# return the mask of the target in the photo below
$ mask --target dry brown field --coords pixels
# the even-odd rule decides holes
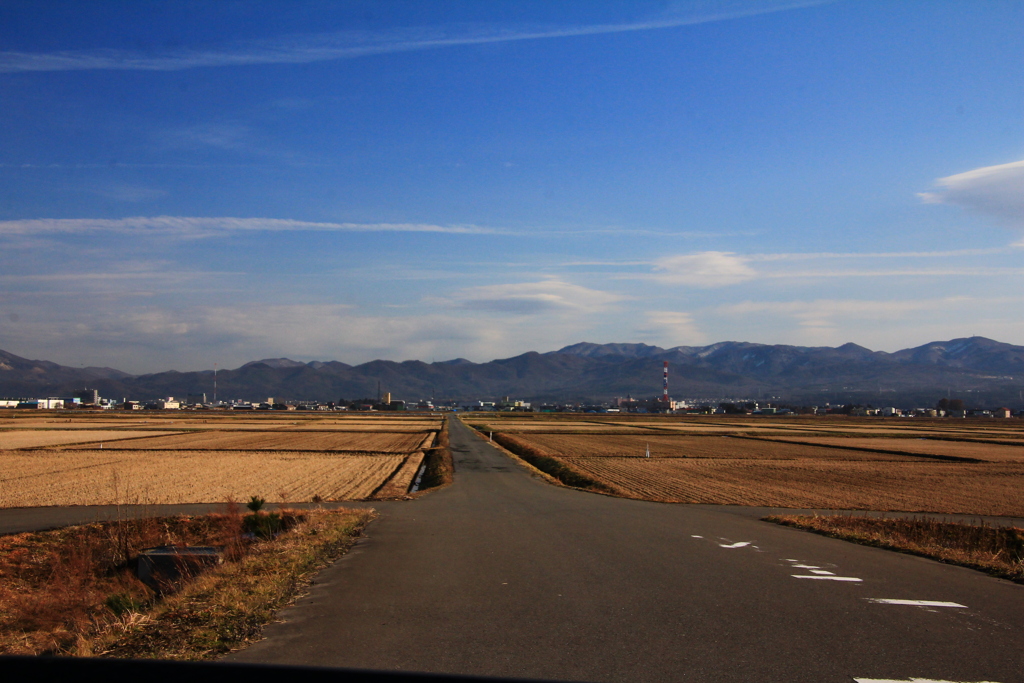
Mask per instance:
[[[894,420],[807,418],[704,418],[698,422],[668,418],[622,421],[616,426],[649,429],[649,433],[608,434],[579,429],[563,416],[558,421],[535,420],[527,431],[517,424],[501,431],[538,455],[547,455],[621,496],[670,502],[827,509],[858,509],[1012,516],[1024,516],[1024,423],[1017,421]],[[952,462],[941,458],[967,457],[984,462]],[[649,444],[652,458],[643,457]]]
[[[852,437],[794,437],[786,438],[797,439],[802,443],[818,446],[834,446],[845,448],[877,449],[919,454],[969,458],[991,462],[1024,462],[1024,444],[998,444],[987,442],[941,440],[937,438],[898,438],[878,437],[874,438]],[[775,437],[763,437],[770,440]]]
[[[64,430],[60,431],[46,430],[0,430],[0,450],[4,450],[89,442],[102,440],[107,441],[136,437],[172,435],[179,432],[165,431],[94,430]]]
[[[628,457],[643,458],[649,446],[652,458],[768,459],[775,460],[807,459],[828,461],[835,460],[858,460],[919,461],[917,457],[878,453],[867,451],[848,451],[820,446],[799,445],[779,442],[718,436],[617,435],[613,436],[583,435],[532,434],[517,436],[520,440],[560,456],[579,458]]]
[[[422,449],[430,446],[442,424],[438,417],[381,418],[361,416],[357,419],[292,412],[240,416],[228,413],[146,413],[140,415],[48,414],[40,416],[19,414],[0,421],[0,507],[136,503],[149,504],[244,501],[255,495],[274,501],[347,500],[369,498],[400,470],[402,482],[393,482],[388,490],[396,493],[412,476],[403,464],[422,458]]]
[[[1024,481],[1024,465],[922,462],[849,461],[704,459],[564,458],[574,469],[611,485],[625,496],[670,502],[747,505],[798,508],[888,510],[1022,517],[1024,508],[1021,492]]]
[[[407,456],[399,454],[347,455],[278,452],[200,451],[117,451],[104,449],[88,451],[0,451],[0,461],[4,465],[0,480],[0,507],[20,507],[62,505],[157,504],[244,501],[255,495],[271,500],[308,501],[317,496],[325,500],[346,500],[367,498],[399,468]]]
[[[508,433],[570,433],[619,434],[654,434],[658,431],[639,427],[616,425],[597,425],[584,423],[576,424],[569,423],[551,425],[545,424],[523,425],[487,424],[482,426],[483,431],[490,431]]]
[[[394,433],[354,432],[285,432],[205,431],[116,441],[102,444],[105,449],[151,450],[264,450],[389,452],[402,453],[417,449],[424,438],[424,432]],[[96,441],[90,444],[73,448],[96,448]]]

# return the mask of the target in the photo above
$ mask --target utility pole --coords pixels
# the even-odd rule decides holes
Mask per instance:
[[[216,404],[217,402],[217,365],[215,362],[214,367],[214,382],[213,403]]]

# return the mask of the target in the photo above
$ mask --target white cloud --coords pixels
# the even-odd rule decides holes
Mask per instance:
[[[748,264],[748,258],[729,252],[708,251],[696,253],[666,257],[655,261],[654,269],[658,274],[654,277],[663,283],[687,285],[705,288],[726,286],[747,281],[754,278],[757,274]]]
[[[625,23],[568,27],[534,27],[458,26],[447,28],[416,28],[377,33],[352,32],[297,36],[281,40],[258,43],[229,45],[219,49],[207,50],[184,49],[153,55],[114,50],[68,51],[50,53],[0,52],[0,73],[43,71],[112,70],[172,71],[192,68],[271,64],[299,64],[352,58],[371,55],[432,49],[455,46],[617,33],[671,28],[776,12],[821,4],[832,0],[796,0],[752,3],[741,0],[720,0],[709,3],[678,5],[661,17]]]
[[[626,298],[621,295],[588,288],[554,279],[539,282],[498,285],[490,285],[468,288],[457,292],[449,301],[457,307],[472,310],[521,315],[531,315],[555,312],[573,312],[588,313],[601,311]]]
[[[1011,163],[980,168],[935,180],[940,191],[921,193],[917,195],[926,203],[943,203],[957,205],[975,211],[994,216],[1015,227],[1024,228],[1024,160]]]
[[[503,234],[499,230],[469,225],[452,226],[406,223],[345,223],[300,221],[287,219],[220,217],[141,216],[116,219],[29,219],[0,221],[0,235],[78,234],[93,232],[127,233],[137,236],[143,234],[178,235],[185,237],[203,237],[238,231],[329,231],[352,232],[419,232],[465,234]]]

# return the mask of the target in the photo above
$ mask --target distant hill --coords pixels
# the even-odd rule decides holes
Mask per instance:
[[[218,398],[335,400],[375,397],[379,386],[397,398],[480,399],[508,396],[535,401],[601,401],[617,396],[651,397],[660,393],[662,362],[670,361],[670,394],[676,398],[769,398],[803,404],[858,402],[876,405],[930,405],[947,394],[977,406],[1020,405],[1024,381],[1024,348],[977,336],[927,344],[891,353],[872,351],[852,343],[833,348],[724,342],[701,347],[660,347],[636,343],[595,344],[583,342],[545,353],[532,352],[479,364],[462,358],[434,363],[377,360],[354,366],[336,361],[304,363],[283,358],[254,361],[217,374]],[[167,372],[134,376],[111,368],[73,368],[49,361],[28,360],[0,350],[0,396],[66,395],[83,387],[98,388],[102,396],[142,400],[204,392],[213,397],[213,371]]]

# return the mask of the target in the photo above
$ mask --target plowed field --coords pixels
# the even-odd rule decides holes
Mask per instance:
[[[88,451],[0,451],[0,507],[115,504],[122,503],[162,504],[206,502],[243,501],[256,494],[269,500],[308,501],[317,495],[325,500],[360,499],[368,497],[391,476],[406,458],[398,454],[348,455],[275,452],[254,452],[180,451],[157,453],[149,451],[118,451],[105,449]]]
[[[919,511],[988,515],[1024,516],[1024,464],[898,463],[788,460],[784,461],[765,460],[653,458],[649,459],[599,457],[595,458],[563,458],[570,466],[617,489],[625,496],[671,502],[813,508]]]

